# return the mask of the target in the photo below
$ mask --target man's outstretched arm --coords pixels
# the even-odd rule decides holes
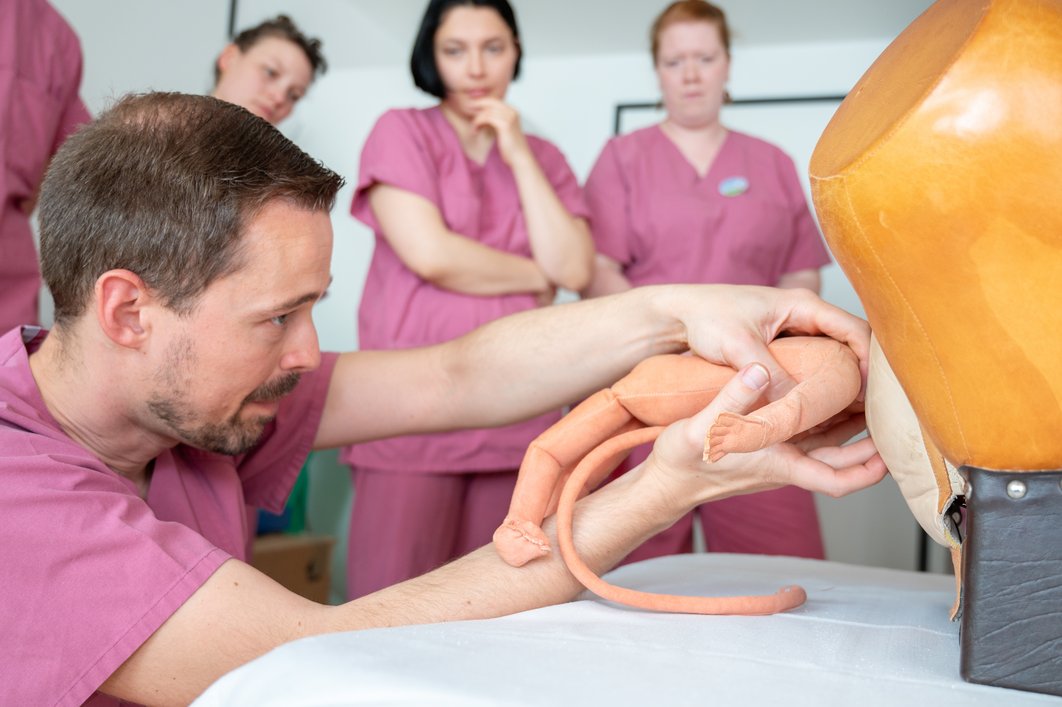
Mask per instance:
[[[529,311],[499,319],[453,341],[435,346],[397,351],[361,351],[342,355],[336,365],[315,447],[326,448],[409,433],[503,425],[560,408],[618,380],[643,359],[654,354],[678,352],[691,348],[709,361],[739,368],[757,360],[767,366],[774,385],[787,390],[788,376],[771,357],[765,346],[780,333],[825,334],[849,344],[860,359],[865,378],[870,332],[864,321],[826,303],[809,291],[717,285],[682,285],[640,288],[609,297]]]
[[[509,567],[489,545],[435,571],[338,607],[320,606],[291,593],[246,564],[230,559],[113,674],[101,689],[118,697],[153,704],[181,704],[189,702],[221,675],[287,641],[326,632],[469,619],[489,618],[569,600],[581,590],[557,552],[521,568]],[[778,445],[759,452],[729,455],[713,465],[700,461],[707,426],[723,411],[745,412],[764,389],[736,375],[704,412],[667,428],[646,463],[579,502],[575,515],[575,543],[583,559],[598,573],[607,570],[648,537],[670,525],[690,509],[703,502],[792,483],[836,496],[876,483],[886,472],[869,439],[846,447],[829,446],[839,441],[837,429],[794,445]],[[551,523],[546,529],[556,540]]]

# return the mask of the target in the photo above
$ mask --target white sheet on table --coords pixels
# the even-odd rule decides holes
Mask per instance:
[[[1062,704],[1058,698],[963,683],[959,675],[958,627],[947,618],[954,591],[951,577],[780,557],[706,554],[661,558],[623,567],[608,575],[611,582],[644,590],[684,594],[772,593],[785,584],[801,584],[810,595],[805,607],[770,617],[712,617],[650,613],[613,605],[591,598],[499,619],[383,629],[319,636],[287,644],[221,678],[194,704],[199,707],[243,704],[297,706],[378,704],[399,705],[763,705],[890,705],[912,704],[977,706]]]

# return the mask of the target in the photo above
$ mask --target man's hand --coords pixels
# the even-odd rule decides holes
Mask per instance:
[[[688,298],[686,308],[681,310],[680,318],[686,326],[688,346],[705,359],[740,369],[757,362],[765,366],[772,377],[767,398],[776,399],[793,387],[793,381],[768,352],[767,344],[782,333],[805,335],[825,335],[847,344],[858,357],[863,381],[857,400],[864,399],[868,367],[870,329],[866,322],[826,302],[808,290],[744,286],[720,286],[709,294],[709,302],[698,296]]]
[[[706,408],[693,417],[673,423],[662,433],[646,463],[645,472],[667,488],[675,506],[692,508],[702,503],[727,497],[792,485],[837,497],[871,486],[884,478],[886,468],[869,437],[848,446],[838,446],[863,429],[862,416],[847,419],[819,433],[808,435],[796,443],[778,444],[757,452],[728,454],[716,463],[702,461],[705,438],[716,418],[723,412],[746,413],[770,384],[765,366],[755,363],[741,369]]]

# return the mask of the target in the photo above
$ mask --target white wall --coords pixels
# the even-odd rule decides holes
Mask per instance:
[[[314,310],[323,348],[336,350],[356,348],[356,312],[372,246],[372,234],[347,214],[361,145],[378,115],[392,106],[429,105],[432,99],[414,90],[405,65],[379,67],[334,67],[318,82],[283,129],[308,152],[348,178],[332,216],[336,236],[332,267],[335,280],[328,297]],[[96,3],[54,0],[82,38],[86,58],[83,94],[91,109],[99,110],[110,96],[150,88],[203,92],[209,87],[211,62],[224,41],[227,8],[212,0],[188,0],[180,4],[131,0],[109,3],[105,14]],[[650,61],[644,52],[611,55],[525,58],[522,78],[511,88],[510,101],[521,111],[526,129],[554,141],[565,153],[577,174],[583,178],[611,131],[616,103],[653,101],[658,95]],[[846,93],[891,39],[870,41],[735,47],[730,92],[737,98]],[[830,559],[899,568],[914,568],[917,528],[890,479],[878,487],[843,500],[819,499]],[[349,503],[349,479],[330,454],[315,459],[311,507],[319,527],[334,532],[342,541],[345,508]],[[824,297],[851,311],[862,313],[859,303],[840,270],[833,265],[824,274]],[[341,22],[351,8],[333,0],[316,8],[306,29],[312,34],[325,8],[333,8]],[[282,8],[262,0],[268,12],[256,6],[240,18],[240,27]],[[791,149],[803,173],[814,142],[813,135],[803,150]],[[340,542],[335,557],[340,564],[345,550]]]
[[[49,0],[79,34],[85,61],[82,88],[82,95],[91,112],[98,113],[112,99],[131,91],[164,90],[201,93],[210,90],[213,80],[213,60],[226,41],[228,3],[211,0],[182,0],[178,2],[146,2],[142,0],[108,0],[104,3],[79,0]]]

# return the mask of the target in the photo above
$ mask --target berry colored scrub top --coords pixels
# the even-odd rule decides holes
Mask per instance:
[[[6,0],[0,3],[0,332],[5,332],[13,326],[38,323],[38,302],[41,280],[37,254],[29,221],[21,206],[24,201],[33,199],[50,158],[77,126],[90,120],[90,115],[78,96],[82,68],[81,51],[77,37],[60,15],[44,0]]]
[[[324,355],[320,369],[304,376],[295,390],[281,402],[279,412],[254,450],[239,457],[219,455],[180,445],[156,458],[146,501],[140,497],[134,483],[114,472],[89,451],[67,436],[46,408],[29,367],[28,354],[36,350],[46,335],[33,326],[0,335],[0,538],[0,634],[9,645],[0,664],[0,705],[116,705],[119,701],[93,692],[230,557],[244,559],[247,540],[245,502],[280,512],[315,437],[336,355]]]
[[[783,274],[824,266],[831,261],[808,208],[793,162],[782,150],[762,140],[730,130],[706,175],[701,177],[658,125],[610,139],[598,158],[584,187],[591,212],[591,228],[597,250],[621,264],[628,280],[635,286],[666,283],[725,283],[775,286]]]
[[[352,215],[375,231],[375,248],[359,309],[359,340],[361,349],[390,349],[416,347],[451,340],[502,316],[536,307],[533,295],[474,296],[442,289],[420,278],[405,266],[383,236],[369,204],[367,193],[374,184],[387,184],[426,198],[438,208],[448,229],[490,247],[530,258],[531,249],[514,176],[494,145],[482,166],[465,155],[458,137],[439,108],[390,110],[377,121],[362,151],[358,183],[351,209]],[[347,463],[382,470],[424,472],[500,470],[518,467],[529,442],[559,418],[559,411],[508,427],[393,438],[347,448],[341,458]],[[575,217],[589,215],[578,182],[560,151],[547,141],[528,135],[527,140],[534,156],[563,205]]]

